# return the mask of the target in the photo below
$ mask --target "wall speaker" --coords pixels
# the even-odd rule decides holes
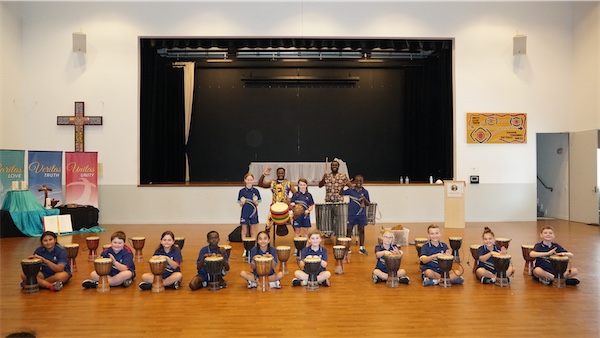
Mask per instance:
[[[479,176],[477,175],[473,175],[471,176],[470,177],[470,183],[473,184],[479,184]]]
[[[527,37],[524,35],[515,35],[513,38],[513,55],[517,55],[526,54],[526,47]]]
[[[86,53],[86,34],[82,33],[73,33],[73,52],[79,52]]]

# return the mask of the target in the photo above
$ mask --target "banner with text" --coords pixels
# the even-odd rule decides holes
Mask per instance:
[[[58,151],[28,151],[28,172],[29,190],[33,193],[36,198],[42,205],[46,205],[46,197],[57,202],[62,199],[62,152]]]
[[[467,113],[467,143],[488,144],[492,143],[501,144],[520,144],[527,143],[527,122],[525,113]]]
[[[71,204],[90,205],[98,207],[98,182],[97,171],[98,167],[97,156],[97,152],[65,152],[65,161],[66,189],[65,194],[66,200],[66,204]]]
[[[12,190],[15,183],[18,191],[22,184],[21,182],[25,180],[24,169],[24,158],[25,150],[0,150],[0,207],[4,201],[5,196],[8,191]]]

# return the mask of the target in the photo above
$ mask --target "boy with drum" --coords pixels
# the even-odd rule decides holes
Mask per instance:
[[[330,286],[330,282],[329,280],[331,273],[326,270],[328,262],[328,256],[327,249],[321,246],[321,235],[320,230],[316,229],[309,230],[308,239],[310,245],[301,250],[301,259],[298,263],[302,270],[295,270],[295,277],[292,281],[292,286],[298,286],[307,285],[309,275],[305,270],[305,259],[310,258],[320,258],[320,266],[317,277],[317,282],[323,286]]]
[[[363,188],[364,179],[362,175],[356,175],[354,179],[354,187],[344,190],[343,191],[343,195],[351,196],[348,207],[347,237],[352,237],[352,232],[355,225],[358,226],[360,248],[359,249],[359,253],[365,255],[369,255],[364,247],[365,236],[364,227],[368,225],[366,211],[366,207],[371,204],[368,191]]]
[[[535,263],[535,267],[533,271],[532,277],[536,280],[545,285],[551,285],[555,277],[552,272],[552,268],[549,259],[551,255],[566,256],[571,259],[574,255],[565,249],[560,245],[551,241],[555,238],[553,226],[543,226],[540,232],[541,242],[536,244],[530,254],[531,258],[536,258]],[[579,279],[575,278],[578,272],[574,267],[567,270],[564,276],[566,278],[565,283],[568,285],[577,285],[580,283]]]
[[[210,231],[207,236],[208,245],[201,248],[196,262],[197,266],[198,274],[190,281],[189,286],[192,291],[194,291],[207,286],[209,279],[209,274],[205,262],[206,257],[211,256],[219,256],[223,257],[223,268],[220,274],[221,276],[219,283],[221,288],[227,288],[227,283],[223,280],[222,276],[226,275],[230,268],[228,261],[228,257],[225,248],[219,246],[219,233],[215,231]]]
[[[422,246],[420,260],[423,264],[421,268],[423,281],[423,286],[427,286],[438,285],[442,272],[438,264],[438,256],[443,255],[451,255],[452,251],[446,244],[440,241],[441,234],[439,226],[434,224],[432,224],[427,227],[429,241]],[[449,277],[452,284],[462,284],[464,281],[462,277],[458,275],[458,271],[449,271],[452,272]]]
[[[112,265],[108,277],[108,284],[111,286],[118,286],[129,287],[132,283],[135,276],[135,268],[133,251],[129,246],[125,245],[126,237],[125,233],[122,231],[117,231],[111,235],[111,246],[100,254],[102,258],[110,258],[112,261]],[[100,277],[96,271],[92,271],[90,275],[91,279],[84,280],[82,284],[83,288],[97,288]]]

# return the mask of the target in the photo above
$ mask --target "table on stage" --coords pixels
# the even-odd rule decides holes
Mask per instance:
[[[27,236],[36,236],[42,233],[44,228],[42,221],[44,216],[59,215],[60,211],[56,209],[45,209],[39,201],[35,197],[31,191],[27,190],[14,190],[7,192],[1,209],[10,213],[10,218],[20,232]],[[4,228],[9,226],[7,217],[3,214],[2,221],[2,232],[4,236]]]
[[[249,166],[248,172],[254,175],[255,181],[258,181],[261,175],[267,168],[271,167],[271,175],[265,179],[268,180],[272,180],[276,179],[276,169],[280,167],[284,168],[286,171],[286,178],[292,182],[296,182],[301,178],[306,178],[308,182],[319,182],[322,178],[325,172],[330,172],[330,162],[324,163],[326,162],[251,162]],[[348,175],[348,170],[346,162],[336,159],[340,163],[339,172]]]

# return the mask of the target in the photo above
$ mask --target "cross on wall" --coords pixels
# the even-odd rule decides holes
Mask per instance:
[[[74,112],[74,116],[57,116],[57,125],[73,125],[75,130],[74,140],[75,146],[75,152],[84,152],[84,129],[85,125],[102,125],[102,116],[84,116],[84,102],[75,102]]]

